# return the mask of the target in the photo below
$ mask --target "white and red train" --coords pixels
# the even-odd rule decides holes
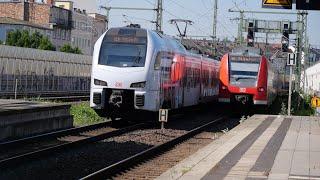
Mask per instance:
[[[145,111],[157,112],[160,108],[173,109],[196,105],[200,103],[213,101],[219,99],[220,102],[230,102],[251,103],[255,105],[267,105],[271,104],[275,97],[277,92],[277,73],[274,72],[268,60],[254,49],[247,48],[241,51],[237,51],[224,55],[220,62],[216,60],[193,54],[188,52],[181,43],[174,38],[150,30],[133,27],[125,27],[121,28],[111,28],[99,38],[95,45],[93,58],[91,80],[90,105],[99,115],[114,118],[124,114],[128,115],[128,112]]]
[[[235,50],[231,53],[224,55],[221,60],[220,73],[220,83],[219,102],[228,102],[234,103],[239,102],[243,104],[247,104],[248,103],[256,105],[270,105],[276,97],[278,88],[278,74],[273,70],[271,65],[269,61],[261,54],[259,49],[251,48],[246,47]]]
[[[127,27],[122,28],[112,28],[102,35],[95,45],[93,58],[91,80],[90,105],[93,108],[102,116],[107,116],[113,118],[122,114],[139,110],[156,112],[161,108],[176,109],[218,99],[219,89],[219,61],[202,56],[189,53],[180,42],[173,38],[153,31],[139,28]]]

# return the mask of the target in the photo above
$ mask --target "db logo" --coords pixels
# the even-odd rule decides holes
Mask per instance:
[[[245,91],[246,93],[246,88],[240,88],[240,90],[239,91],[244,93]]]
[[[115,85],[117,87],[122,87],[122,83],[120,82],[116,82]]]

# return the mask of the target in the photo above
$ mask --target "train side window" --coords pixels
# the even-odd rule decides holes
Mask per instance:
[[[162,53],[163,52],[158,52],[157,56],[156,57],[154,66],[154,70],[160,70],[161,65]]]

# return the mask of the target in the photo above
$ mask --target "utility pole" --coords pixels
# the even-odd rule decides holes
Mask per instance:
[[[295,70],[296,76],[295,86],[295,90],[298,91],[302,88],[304,91],[305,85],[305,75],[302,76],[301,73],[304,72],[306,62],[305,62],[308,57],[307,55],[308,51],[307,30],[307,18],[308,12],[306,11],[299,11],[298,14],[297,18],[298,28],[298,32],[296,40],[297,52],[297,65]],[[304,63],[302,63],[302,61],[304,58]]]
[[[243,43],[243,27],[244,15],[244,11],[240,11],[240,22],[238,28],[238,41],[241,46]]]
[[[158,0],[157,4],[156,13],[156,31],[160,32],[164,32],[162,31],[163,21],[163,0]]]
[[[214,9],[213,24],[213,34],[211,35],[213,35],[212,39],[213,37],[213,41],[212,45],[213,43],[212,52],[213,56],[217,55],[216,54],[217,48],[217,38],[216,33],[217,25],[217,21],[218,5],[218,0],[215,0],[214,5]]]
[[[287,112],[288,116],[291,116],[291,102],[292,88],[292,78],[293,68],[290,64],[289,71],[290,69],[289,80],[289,90],[288,101],[288,105]]]
[[[108,6],[108,1],[106,1],[106,6],[100,6],[100,8],[102,8],[106,10],[106,30],[110,29],[109,28],[109,21],[110,17],[109,19],[110,13],[111,8]]]

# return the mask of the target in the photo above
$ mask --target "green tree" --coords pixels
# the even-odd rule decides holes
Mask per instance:
[[[35,32],[30,35],[29,31],[25,30],[21,31],[22,30],[16,30],[8,33],[6,39],[6,44],[12,46],[16,46],[30,48],[34,48],[38,49],[55,51],[55,47],[54,46],[48,38],[42,35],[38,32]]]

